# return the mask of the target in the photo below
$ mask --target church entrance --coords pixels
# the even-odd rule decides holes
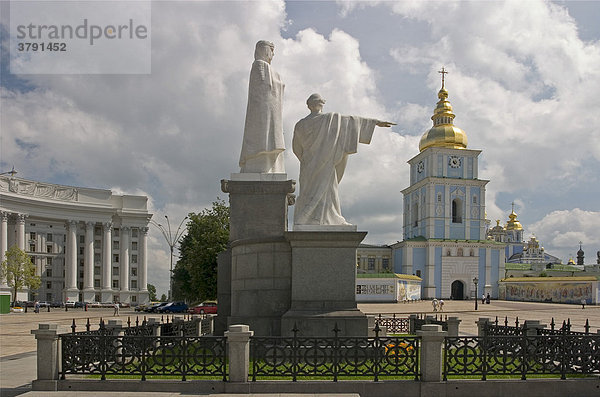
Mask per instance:
[[[464,285],[462,281],[456,280],[451,285],[451,296],[453,300],[463,300],[464,298]]]

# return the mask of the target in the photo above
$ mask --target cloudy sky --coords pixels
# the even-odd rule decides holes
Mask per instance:
[[[151,211],[160,223],[166,213],[173,221],[209,206],[217,197],[228,199],[220,190],[220,180],[236,172],[242,137],[249,76],[255,42],[264,38],[275,43],[275,57],[272,64],[285,81],[284,134],[289,149],[294,124],[308,113],[304,100],[315,91],[327,99],[326,110],[396,121],[392,129],[377,128],[371,145],[362,145],[351,159],[340,187],[343,213],[348,220],[369,233],[365,242],[376,244],[393,243],[402,239],[402,190],[408,186],[408,160],[418,153],[418,140],[429,127],[440,84],[439,69],[447,68],[446,86],[456,115],[455,124],[467,133],[470,149],[481,149],[479,178],[489,180],[486,199],[488,219],[506,222],[513,201],[527,239],[534,234],[549,252],[567,261],[583,241],[587,263],[593,263],[600,244],[600,113],[598,106],[600,75],[600,2],[528,2],[376,1],[370,2],[288,1],[214,2],[156,2],[151,5],[151,74],[11,74],[8,59],[8,2],[2,1],[2,42],[0,170],[7,171],[14,165],[19,177],[60,184],[112,189],[116,192],[149,195]],[[164,294],[168,288],[168,248],[158,230],[152,229],[149,244],[149,280]],[[298,161],[290,151],[285,152],[286,171],[291,179],[298,179]]]

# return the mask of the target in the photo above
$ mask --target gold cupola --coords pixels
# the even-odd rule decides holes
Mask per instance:
[[[510,215],[509,216],[509,221],[508,221],[506,226],[506,230],[523,230],[523,228],[519,221],[517,219],[517,215],[514,211],[514,208]]]
[[[442,74],[442,87],[438,93],[439,100],[431,118],[433,121],[433,127],[423,134],[419,144],[419,150],[422,151],[430,147],[440,147],[460,149],[467,149],[467,137],[465,132],[459,128],[453,125],[453,120],[455,116],[452,112],[452,107],[448,99],[448,92],[444,86],[445,74],[448,73],[444,68],[438,72]]]

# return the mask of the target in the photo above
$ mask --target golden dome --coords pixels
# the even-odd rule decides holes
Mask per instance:
[[[506,230],[523,230],[523,228],[519,221],[517,219],[517,215],[513,210],[509,216],[509,221],[508,221],[506,226]]]
[[[448,99],[448,91],[444,88],[444,84],[442,80],[442,87],[438,94],[439,100],[431,118],[433,121],[433,126],[429,131],[425,132],[420,141],[419,150],[422,151],[430,147],[442,147],[460,149],[467,149],[467,137],[464,131],[453,125],[453,120],[455,116],[452,112],[452,107]]]
[[[496,220],[497,225],[492,228],[491,230],[492,232],[496,232],[501,233],[499,232],[504,232],[504,227],[500,225],[500,220]]]

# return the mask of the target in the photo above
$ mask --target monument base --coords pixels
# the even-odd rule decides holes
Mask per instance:
[[[297,336],[316,336],[331,337],[335,335],[334,329],[339,329],[338,336],[367,336],[368,330],[368,317],[357,308],[356,309],[332,311],[289,310],[281,319],[281,332],[282,336],[292,336],[294,333],[294,328],[298,330]]]
[[[366,315],[357,308],[355,295],[356,285],[356,249],[367,233],[346,231],[317,232],[296,231],[284,233],[291,246],[292,270],[291,307],[282,317],[281,331],[283,335],[290,335],[295,324],[301,336],[333,336],[332,331],[337,324],[340,336],[366,336],[368,331]]]

